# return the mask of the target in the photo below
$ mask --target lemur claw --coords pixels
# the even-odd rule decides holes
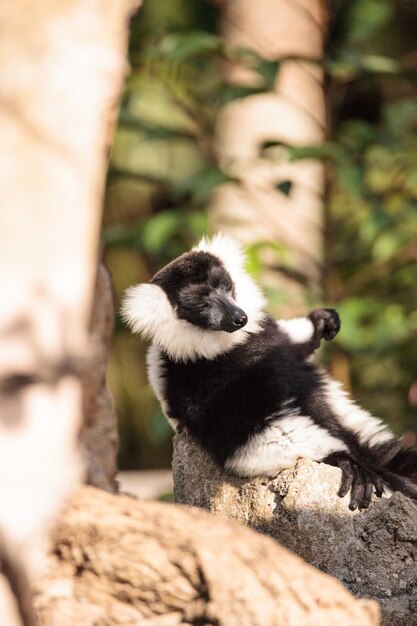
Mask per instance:
[[[377,497],[381,497],[384,491],[382,478],[376,472],[365,466],[359,463],[347,453],[341,452],[335,452],[326,457],[323,462],[340,468],[342,472],[342,478],[338,494],[339,497],[344,497],[350,491],[350,498],[349,509],[353,511],[358,508],[359,510],[368,508],[371,501],[374,489]]]
[[[316,335],[319,340],[323,338],[327,341],[332,340],[339,332],[341,325],[340,318],[336,310],[332,309],[316,309],[311,311],[308,316],[314,326]]]

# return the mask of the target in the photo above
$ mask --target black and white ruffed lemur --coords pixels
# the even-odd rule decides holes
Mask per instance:
[[[384,424],[354,403],[335,380],[313,362],[311,357],[323,338],[330,341],[340,329],[339,315],[332,309],[313,310],[304,318],[274,321],[267,312],[264,296],[244,269],[244,256],[238,244],[228,237],[219,235],[210,240],[203,239],[198,245],[163,268],[147,283],[131,287],[126,294],[121,313],[132,330],[153,341],[148,353],[148,377],[172,427],[184,426],[217,462],[227,470],[243,477],[272,476],[294,465],[300,456],[339,467],[343,473],[338,496],[342,497],[350,491],[350,509],[368,508],[373,492],[379,497],[384,494],[384,485],[417,500],[417,450],[407,450]]]

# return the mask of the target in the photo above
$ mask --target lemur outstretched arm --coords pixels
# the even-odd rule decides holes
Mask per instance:
[[[331,340],[336,336],[340,329],[340,319],[338,313],[333,309],[315,309],[305,317],[286,320],[278,320],[277,325],[285,333],[292,343],[296,345],[302,358],[305,358],[313,354],[316,349],[320,346],[322,339]]]

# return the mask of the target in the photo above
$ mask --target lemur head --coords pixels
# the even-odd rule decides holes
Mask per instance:
[[[147,283],[128,288],[122,307],[122,315],[132,330],[150,339],[175,360],[195,360],[202,357],[210,359],[245,341],[249,334],[260,330],[259,322],[265,314],[264,309],[265,303],[263,295],[244,269],[244,257],[238,244],[230,238],[220,234],[210,240],[204,239],[189,252],[182,255],[163,268]]]

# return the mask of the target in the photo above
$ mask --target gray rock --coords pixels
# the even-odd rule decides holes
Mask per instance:
[[[394,493],[390,498],[376,499],[368,510],[352,512],[348,509],[348,496],[342,499],[336,496],[342,474],[339,469],[301,459],[295,467],[284,471],[274,479],[259,478],[251,480],[241,479],[227,474],[214,464],[205,452],[184,431],[175,435],[173,465],[175,502],[201,507],[215,514],[238,521],[272,537],[319,569],[336,577],[356,596],[377,599],[380,604],[383,616],[383,626],[417,626],[417,506],[401,493]]]

